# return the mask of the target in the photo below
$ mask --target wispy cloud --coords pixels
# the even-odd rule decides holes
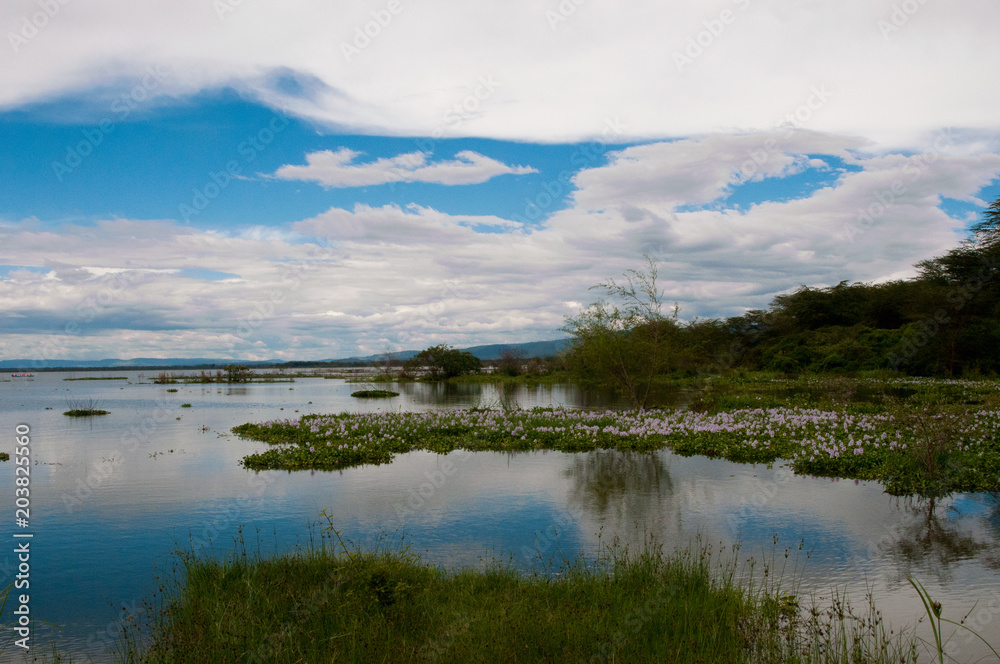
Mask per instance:
[[[454,159],[430,162],[428,154],[420,151],[359,163],[355,160],[362,154],[344,147],[335,151],[325,150],[306,155],[307,165],[284,165],[272,175],[279,179],[313,181],[330,188],[356,187],[401,182],[417,182],[450,185],[466,185],[483,183],[495,177],[509,174],[520,175],[538,172],[534,168],[523,166],[510,166],[472,151],[457,152]]]

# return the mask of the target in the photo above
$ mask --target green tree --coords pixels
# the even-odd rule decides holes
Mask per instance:
[[[225,369],[228,383],[245,383],[250,382],[253,377],[253,371],[244,365],[231,365],[226,365]]]
[[[620,283],[612,279],[591,288],[602,290],[612,301],[600,299],[575,317],[568,317],[562,329],[573,337],[573,345],[568,358],[570,369],[584,382],[613,388],[624,394],[635,408],[643,410],[649,403],[653,382],[657,375],[669,370],[671,365],[670,344],[678,329],[676,304],[671,315],[662,313],[662,296],[656,284],[657,267],[647,255],[645,271],[630,269],[623,274],[624,281]]]
[[[450,378],[465,374],[479,371],[482,365],[479,359],[469,352],[449,347],[443,343],[421,351],[406,363],[405,368],[409,371],[425,366],[429,368],[432,378]]]

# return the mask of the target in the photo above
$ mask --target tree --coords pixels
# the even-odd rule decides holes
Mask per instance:
[[[245,383],[250,382],[253,376],[253,371],[244,365],[234,365],[230,364],[225,366],[225,369],[228,383]]]
[[[527,356],[523,349],[505,348],[500,352],[500,358],[497,364],[498,371],[511,377],[516,376],[522,373]]]
[[[671,316],[662,313],[662,295],[656,286],[657,268],[653,261],[646,255],[646,270],[626,270],[623,284],[611,279],[590,289],[602,289],[612,302],[601,298],[574,318],[568,317],[562,330],[573,336],[573,345],[569,358],[570,368],[582,381],[614,388],[622,392],[636,409],[643,409],[648,405],[654,380],[657,375],[670,369],[671,360],[669,346],[678,329],[676,303]]]
[[[479,371],[482,365],[479,359],[467,351],[463,351],[441,344],[421,351],[407,362],[405,366],[408,371],[424,366],[428,367],[433,378],[442,378],[446,379],[473,372]]]

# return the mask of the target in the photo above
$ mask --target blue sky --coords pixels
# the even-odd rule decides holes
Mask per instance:
[[[362,3],[334,9],[306,0],[277,5],[181,0],[137,7],[119,0],[83,4],[13,0],[0,10],[0,216],[0,358],[215,357],[250,359],[322,359],[447,343],[459,346],[557,338],[564,320],[596,297],[587,287],[655,259],[667,301],[678,301],[683,319],[737,315],[797,286],[908,278],[915,262],[954,247],[985,205],[1000,196],[997,93],[968,72],[996,70],[1000,49],[988,28],[1000,15],[994,4],[965,0],[944,6],[853,0],[832,7],[786,0],[699,2],[485,2],[461,13],[443,1]]]

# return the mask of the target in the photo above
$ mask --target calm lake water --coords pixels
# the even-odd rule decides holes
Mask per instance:
[[[784,575],[801,595],[825,598],[842,590],[860,606],[870,589],[887,619],[897,624],[914,622],[923,609],[906,576],[916,576],[944,607],[944,617],[957,619],[975,606],[971,620],[980,633],[1000,645],[1000,498],[994,494],[956,495],[935,509],[886,496],[878,484],[792,476],[783,466],[764,467],[662,453],[457,453],[444,457],[422,451],[403,455],[387,465],[330,472],[248,472],[237,463],[246,454],[266,446],[234,437],[229,429],[241,423],[315,413],[462,408],[493,403],[500,398],[494,386],[401,385],[401,396],[389,401],[350,398],[357,385],[321,378],[234,387],[211,385],[155,385],[135,372],[37,373],[33,379],[2,377],[0,391],[0,451],[13,453],[15,429],[21,423],[31,427],[31,516],[29,529],[14,527],[14,460],[0,464],[0,504],[6,509],[0,577],[4,585],[16,575],[15,533],[31,532],[30,615],[61,627],[35,630],[32,654],[49,653],[53,645],[76,661],[107,661],[121,621],[158,587],[154,577],[175,569],[177,548],[227,554],[242,527],[249,548],[268,553],[308,546],[323,509],[345,536],[361,544],[402,539],[429,562],[450,566],[475,565],[488,558],[507,558],[526,570],[580,554],[591,556],[613,539],[639,546],[650,533],[669,548],[685,547],[697,537],[725,548],[740,540],[740,555],[784,561],[785,547],[793,547]],[[514,395],[519,406],[604,407],[612,404],[569,386],[518,387]],[[989,652],[961,632],[951,642],[958,661],[971,662]],[[93,399],[109,416],[71,419],[61,412]],[[127,376],[116,381],[65,381],[65,377]],[[0,661],[21,662],[24,656],[11,644]],[[10,601],[3,622],[10,623]]]

